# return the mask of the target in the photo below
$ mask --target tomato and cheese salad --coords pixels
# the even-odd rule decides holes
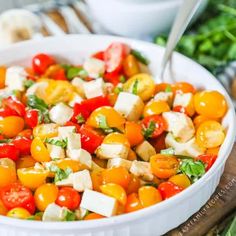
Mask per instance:
[[[200,178],[208,171],[216,160],[219,149],[225,138],[225,131],[220,122],[227,111],[227,103],[223,95],[216,91],[197,91],[193,85],[185,82],[156,84],[148,70],[148,59],[141,53],[122,43],[115,42],[103,51],[98,52],[85,59],[83,65],[72,65],[57,61],[53,56],[41,53],[32,57],[32,66],[25,68],[20,66],[0,67],[0,95],[1,99],[0,118],[0,214],[15,218],[48,221],[66,221],[98,219],[133,212],[159,203],[183,191]]]

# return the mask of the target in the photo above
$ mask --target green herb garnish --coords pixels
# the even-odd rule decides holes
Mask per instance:
[[[29,79],[24,82],[24,87],[27,89],[31,87],[31,86],[35,84],[36,83],[32,80]]]
[[[146,129],[143,129],[143,134],[145,138],[146,139],[150,138],[155,130],[156,126],[155,122],[153,121],[151,121]]]
[[[46,138],[45,141],[46,143],[57,146],[64,148],[62,149],[66,148],[67,144],[67,139],[58,140],[51,138]]]
[[[156,188],[158,186],[157,183],[149,182],[151,183],[145,183],[144,186],[151,186]]]
[[[167,85],[166,90],[165,88],[165,92],[168,92],[166,93],[171,92],[172,92],[172,89],[170,85]]]
[[[104,115],[100,115],[98,116],[99,128],[104,129],[102,130],[106,133],[110,133],[113,132],[113,129],[109,127],[109,124],[108,126],[106,118]]]
[[[132,93],[136,95],[138,94],[138,80],[136,79],[133,85],[132,89]]]
[[[148,65],[150,63],[148,59],[140,52],[136,50],[132,49],[131,52],[132,55],[140,62],[145,65]]]
[[[50,168],[50,171],[55,173],[54,181],[55,183],[64,179],[67,179],[71,173],[73,173],[72,169],[70,168],[66,168],[65,170],[61,169],[58,167],[54,165],[53,164]]]
[[[73,212],[67,209],[65,209],[64,213],[63,211],[64,215],[64,221],[75,221],[76,219],[76,214]]]
[[[169,147],[171,148],[161,150],[160,153],[166,155],[174,155],[175,153],[175,149],[173,147]]]
[[[118,94],[124,90],[120,87],[115,87],[114,92],[114,93]]]
[[[85,120],[82,114],[78,114],[80,115],[76,116],[77,123],[79,123],[80,124],[85,122]]]
[[[126,79],[124,75],[122,75],[119,77],[119,81],[122,83],[125,83]]]

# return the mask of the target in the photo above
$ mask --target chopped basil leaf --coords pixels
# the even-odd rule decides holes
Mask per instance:
[[[71,168],[66,168],[65,170],[61,169],[58,167],[54,165],[53,164],[50,168],[50,171],[55,173],[54,182],[57,182],[62,180],[68,178],[69,175],[73,172]]]
[[[76,214],[73,212],[67,209],[65,209],[64,214],[64,220],[67,221],[75,221],[76,219]]]
[[[123,83],[127,80],[126,79],[122,74],[119,78],[119,80],[122,84]]]
[[[136,50],[132,49],[131,52],[131,53],[137,60],[145,65],[148,65],[150,62],[142,53]]]
[[[29,79],[24,82],[24,86],[27,90],[29,88],[34,84],[36,83],[32,80]]]
[[[0,139],[0,143],[9,143],[13,140],[11,139],[2,139],[1,141]]]
[[[152,121],[148,124],[150,125],[145,129],[143,130],[143,134],[146,139],[150,138],[152,135],[156,127],[156,125],[154,121]]]
[[[27,218],[27,220],[40,220],[43,215],[43,212],[38,212],[33,215]]]
[[[68,79],[73,79],[74,77],[78,76],[80,71],[81,71],[81,68],[75,67],[70,67],[67,71],[67,73],[66,74]]]
[[[85,122],[85,120],[82,114],[78,114],[80,115],[76,116],[77,123],[79,123],[80,124]]]
[[[114,92],[114,93],[118,94],[124,90],[120,87],[115,87]]]
[[[66,148],[67,144],[67,139],[58,140],[51,138],[47,138],[46,137],[45,142],[52,145],[63,147],[61,148]]]
[[[157,183],[149,182],[151,183],[145,183],[144,186],[151,186],[156,188],[158,186]]]
[[[191,160],[189,159],[185,159],[181,161],[180,168],[179,168],[181,172],[187,175],[192,181],[193,182],[195,182],[205,174],[205,167],[202,161],[198,160],[198,161]]]
[[[193,160],[194,158],[189,156],[179,155],[174,155],[178,158],[181,159],[189,159]]]
[[[136,79],[133,85],[132,89],[132,93],[136,95],[138,94],[138,80]]]
[[[85,79],[87,76],[88,78],[88,72],[86,70],[82,69],[81,69],[78,75],[80,78]],[[102,75],[102,77],[103,77],[103,76]]]
[[[110,133],[113,132],[113,129],[108,126],[106,118],[104,115],[99,115],[98,120],[99,124],[99,128],[104,129],[102,130],[106,133]]]
[[[166,93],[171,92],[172,92],[172,89],[170,85],[167,85],[166,90],[165,88],[165,92],[168,92]]]
[[[161,150],[160,153],[166,155],[174,155],[175,153],[175,149],[173,147],[169,147],[171,148]]]

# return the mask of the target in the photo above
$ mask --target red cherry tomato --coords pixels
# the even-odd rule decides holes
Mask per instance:
[[[19,151],[14,144],[8,143],[3,143],[1,144],[0,145],[0,158],[9,158],[13,160],[14,161],[18,160],[19,156]]]
[[[71,121],[69,121],[63,126],[74,126],[76,130],[76,133],[78,133],[80,129],[80,125],[78,125],[78,124]]]
[[[26,108],[24,104],[17,99],[16,97],[11,96],[2,100],[2,104],[3,108],[7,108],[7,107],[16,112],[19,116],[24,117],[25,113],[25,108]]]
[[[25,120],[26,124],[31,128],[32,128],[36,127],[39,123],[39,111],[35,109],[31,109],[26,111]]]
[[[30,189],[25,187],[19,183],[14,183],[7,185],[7,186],[0,189],[0,198],[2,201],[4,205],[8,210],[18,207],[22,207],[29,211],[32,215],[34,213],[35,209],[34,198]]]
[[[6,107],[5,108],[1,108],[0,111],[0,117],[14,116],[18,116],[18,113],[14,110],[10,109],[12,108]]]
[[[145,117],[142,121],[142,125],[145,131],[147,131],[147,129],[152,131],[149,136],[151,138],[155,138],[162,134],[167,128],[167,126],[166,122],[162,116],[158,115],[153,115]]]
[[[72,122],[77,123],[78,121],[78,116],[82,116],[84,119],[85,120],[89,117],[90,113],[88,109],[87,107],[86,109],[86,106],[80,103],[76,103],[74,106],[73,111],[73,115],[71,119]]]
[[[181,106],[175,106],[175,108],[174,106],[172,110],[176,112],[184,113],[184,114],[188,115],[186,110],[185,107]]]
[[[163,133],[156,138],[151,139],[150,142],[155,149],[156,151],[156,153],[160,153],[160,151],[167,148],[165,143],[166,133],[165,131],[164,133]]]
[[[18,137],[24,137],[30,139],[32,139],[33,135],[32,129],[26,129],[22,131],[18,134]]]
[[[104,74],[104,78],[106,82],[110,82],[111,83],[115,86],[119,83],[120,83],[120,78],[121,74],[116,72],[112,72],[110,73],[106,73]]]
[[[15,146],[20,152],[20,154],[25,155],[29,155],[30,153],[30,151],[32,140],[28,138],[24,137],[16,137],[12,142]]]
[[[59,190],[58,195],[58,196],[56,200],[56,204],[57,204],[62,207],[66,207],[71,210],[74,210],[79,207],[81,199],[80,195],[77,191],[70,187],[63,187]]]
[[[163,199],[167,199],[175,195],[183,190],[184,189],[180,187],[171,182],[167,181],[169,182],[165,182],[161,183],[158,187],[158,191],[159,190],[161,194]]]
[[[53,64],[55,63],[54,59],[50,56],[42,53],[40,54],[39,54],[34,57],[33,56],[32,63],[32,67],[35,73],[39,74],[40,75],[44,74],[48,67]]]
[[[102,136],[94,130],[91,128],[85,125],[82,125],[79,132],[81,135],[81,144],[82,148],[86,150],[90,153],[93,154],[97,148],[99,146],[100,146],[103,140],[103,136]]]
[[[65,70],[62,68],[61,68],[58,70],[53,74],[52,79],[57,80],[67,80],[66,73],[65,75]]]
[[[98,51],[98,52],[92,55],[92,57],[100,60],[104,60],[104,51]]]
[[[199,160],[201,160],[205,165],[206,163],[206,171],[208,171],[212,166],[216,160],[217,159],[217,155],[209,154],[204,154],[200,155],[196,158]]]
[[[116,42],[118,43],[113,43],[105,50],[104,55],[104,59],[106,67],[106,71],[110,73],[111,72],[115,72],[121,71],[124,58],[129,54],[130,49],[126,44],[120,43]]]

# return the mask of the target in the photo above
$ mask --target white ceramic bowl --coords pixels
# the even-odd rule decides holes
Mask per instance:
[[[173,22],[177,12],[183,0],[147,0],[149,1],[141,0],[86,0],[94,17],[100,22],[102,26],[110,32],[119,35],[126,36],[134,38],[152,37],[169,30]],[[195,16],[195,19],[204,10],[208,0],[203,0]]]
[[[198,88],[202,88],[220,91],[226,97],[229,108],[228,112],[223,121],[224,126],[227,130],[226,138],[220,150],[217,160],[213,166],[201,179],[184,191],[170,199],[148,208],[132,213],[100,220],[73,222],[41,222],[12,219],[0,216],[0,235],[3,236],[102,236],[156,236],[161,235],[185,221],[198,210],[211,196],[219,182],[226,160],[229,155],[233,145],[236,133],[235,116],[233,105],[227,93],[220,83],[205,69],[191,60],[177,53],[173,57],[173,64],[172,73],[177,81],[187,81],[193,84]],[[44,39],[39,41],[33,41],[21,43],[0,51],[0,64],[15,65],[29,65],[32,56],[39,52],[43,52],[51,54],[63,61],[70,61],[71,63],[80,64],[85,57],[99,50],[106,48],[111,42],[118,41],[127,43],[137,50],[143,51],[151,61],[150,68],[154,76],[159,69],[164,49],[158,46],[144,42],[109,36],[72,35],[70,36]],[[170,78],[170,73],[167,73],[165,77]]]

